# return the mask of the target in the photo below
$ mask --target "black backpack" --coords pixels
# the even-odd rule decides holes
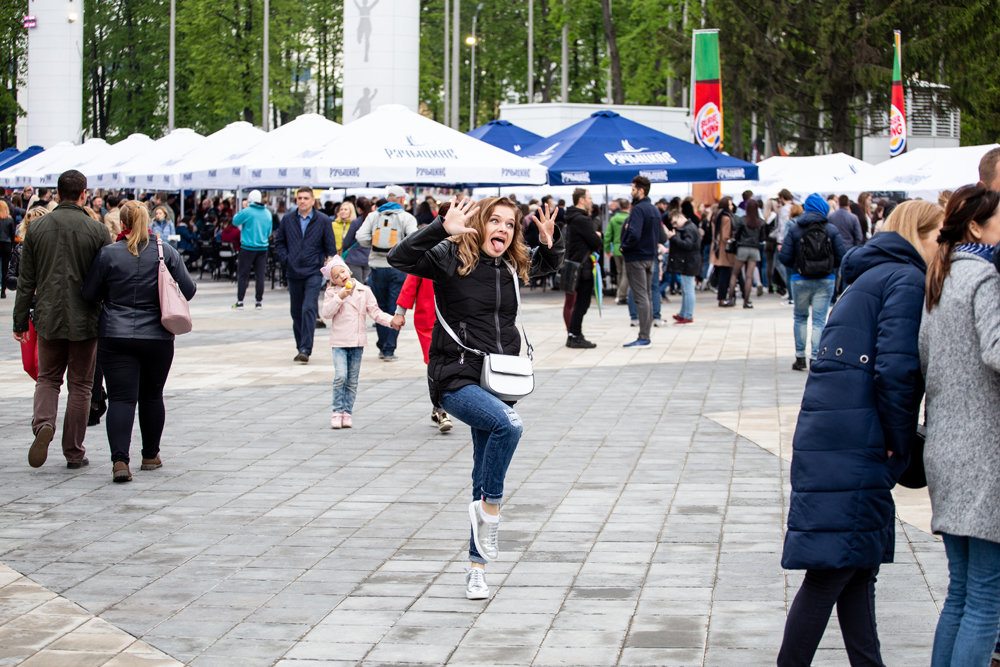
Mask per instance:
[[[795,260],[797,270],[802,277],[808,279],[819,279],[827,277],[833,272],[835,264],[835,258],[832,241],[826,230],[826,221],[817,221],[806,226],[798,243]]]

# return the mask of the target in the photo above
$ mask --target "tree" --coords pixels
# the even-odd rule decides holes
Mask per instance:
[[[7,2],[0,5],[0,150],[16,145],[15,135],[17,119],[25,113],[16,100],[18,91],[24,80],[26,64],[25,57],[27,38],[26,30],[23,26],[24,5],[12,2]]]

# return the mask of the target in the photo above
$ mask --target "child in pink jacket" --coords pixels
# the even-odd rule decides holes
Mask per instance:
[[[320,271],[328,281],[321,317],[332,320],[330,328],[330,342],[333,354],[335,373],[331,422],[331,429],[351,428],[353,407],[356,396],[362,353],[367,342],[366,315],[372,318],[378,324],[398,330],[400,326],[393,324],[393,318],[379,309],[374,295],[367,287],[352,279],[350,271],[343,259],[334,255]]]

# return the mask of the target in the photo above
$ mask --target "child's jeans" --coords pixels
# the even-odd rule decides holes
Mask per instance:
[[[354,402],[356,397],[363,347],[356,347],[342,348],[332,347],[335,374],[333,386],[332,412],[352,414]]]

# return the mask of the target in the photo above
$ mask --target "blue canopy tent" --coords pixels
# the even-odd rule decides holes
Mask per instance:
[[[32,146],[24,151],[19,151],[15,148],[9,148],[0,153],[0,171],[10,168],[44,151],[41,146]]]
[[[732,180],[758,180],[758,169],[756,165],[671,136],[625,118],[610,110],[603,110],[568,128],[521,150],[517,153],[548,168],[549,185],[626,184],[638,175],[646,176],[652,183],[677,182],[714,182]]]
[[[519,127],[506,120],[493,120],[466,133],[469,136],[512,153],[517,153],[523,148],[542,140],[542,137]]]

